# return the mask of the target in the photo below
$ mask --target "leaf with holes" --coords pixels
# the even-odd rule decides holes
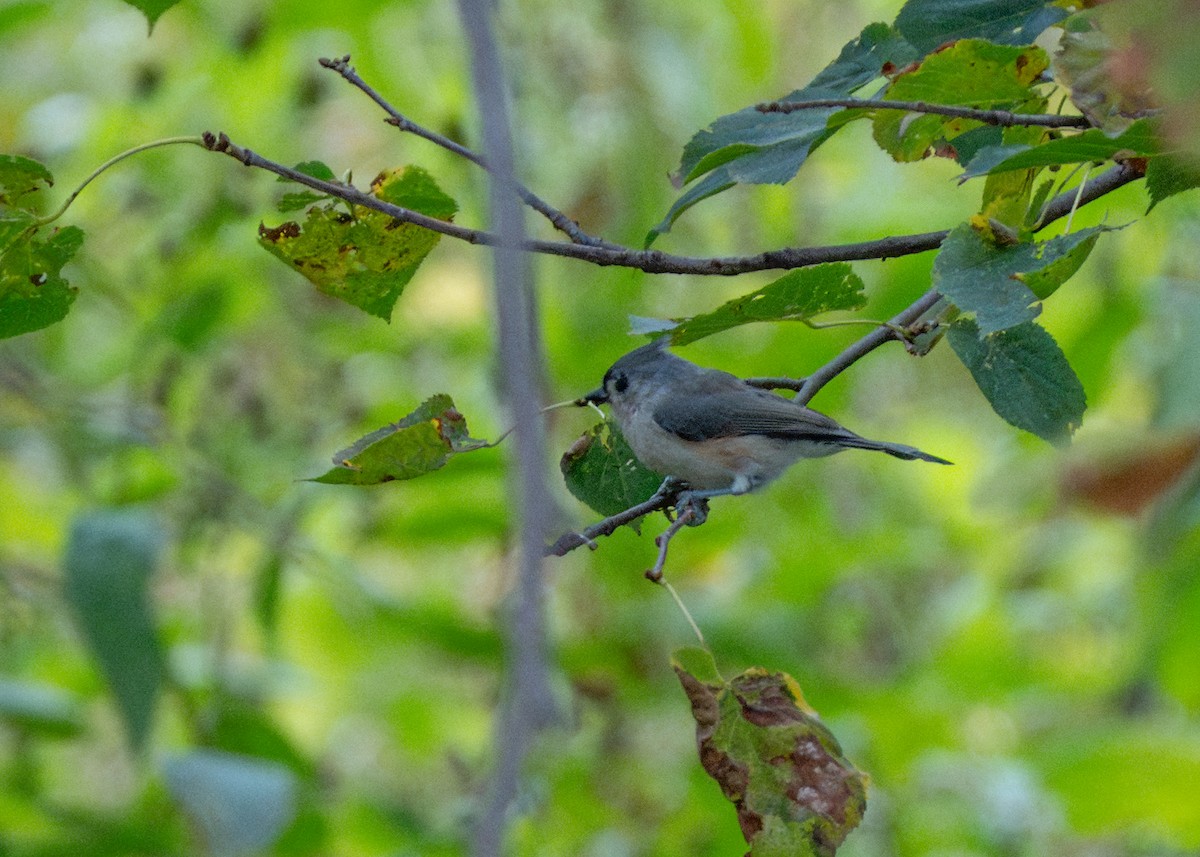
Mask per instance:
[[[79,291],[60,275],[63,266],[72,259],[82,245],[83,232],[75,226],[49,229],[39,227],[35,210],[39,195],[54,184],[51,174],[41,163],[21,156],[0,155],[0,338],[8,338],[47,327],[65,317]]]
[[[61,275],[62,267],[72,259],[83,244],[83,231],[74,226],[53,229],[47,238],[41,240],[38,230],[28,229],[33,219],[24,220],[19,212],[0,212],[0,236],[10,236],[10,242],[0,253],[0,339],[42,329],[61,320],[66,316],[79,291]]]

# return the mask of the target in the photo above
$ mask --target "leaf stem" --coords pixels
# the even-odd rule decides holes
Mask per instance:
[[[910,334],[906,329],[888,321],[869,319],[845,319],[822,322],[816,322],[806,318],[800,319],[809,329],[819,330],[838,327],[856,325],[868,325],[874,327],[886,327],[892,330],[898,339],[908,339]]]
[[[180,144],[190,144],[205,147],[204,141],[201,136],[180,136],[161,139],[141,144],[118,154],[110,158],[93,170],[65,200],[58,210],[37,220],[34,226],[43,226],[53,222],[62,216],[84,189],[104,172],[129,157],[154,148]]]
[[[1079,206],[1080,200],[1082,196],[1083,189],[1086,184],[1092,168],[1092,164],[1088,164],[1085,170],[1070,210],[1067,216],[1067,220],[1064,231],[1068,235],[1071,231],[1073,218],[1075,213]]]

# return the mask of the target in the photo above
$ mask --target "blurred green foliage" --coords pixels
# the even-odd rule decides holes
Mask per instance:
[[[87,190],[71,210],[88,241],[65,269],[79,294],[63,324],[0,344],[0,856],[223,853],[259,846],[244,826],[190,825],[179,783],[213,776],[271,791],[279,854],[460,855],[489,770],[504,647],[497,626],[512,579],[504,450],[479,450],[422,479],[363,489],[305,483],[345,441],[397,420],[435,393],[449,392],[479,438],[508,427],[497,403],[486,257],[482,249],[442,240],[399,300],[390,326],[322,294],[255,245],[257,224],[273,218],[280,185],[227,159],[175,146],[125,162]],[[1200,466],[1200,368],[1194,343],[1200,316],[1200,199],[1186,194],[1162,198],[1152,217],[1106,235],[1040,316],[1081,379],[1090,406],[1070,450],[1055,449],[999,420],[946,346],[913,360],[898,346],[876,352],[821,392],[814,404],[863,434],[912,443],[956,461],[956,468],[919,468],[855,453],[802,464],[761,494],[715,501],[708,523],[675,539],[667,569],[727,675],[756,664],[793,675],[856,767],[870,774],[867,814],[841,855],[1167,855],[1200,849]],[[46,163],[59,182],[41,202],[43,214],[106,157],[152,138],[221,130],[283,164],[315,159],[364,177],[408,163],[426,168],[461,206],[456,223],[483,223],[484,186],[477,168],[382,123],[376,107],[315,61],[349,52],[360,74],[414,120],[471,145],[479,139],[453,3],[186,1],[160,17],[148,39],[143,15],[121,2],[33,1],[0,5],[0,149]],[[900,2],[557,3],[519,0],[502,9],[525,182],[598,235],[636,245],[677,199],[666,178],[692,134],[719,116],[803,85],[871,21],[894,19]],[[541,738],[516,808],[513,853],[533,855],[727,855],[746,850],[732,810],[697,761],[694,726],[668,657],[691,633],[665,594],[642,579],[661,521],[547,563],[554,660],[567,722]],[[712,256],[949,228],[979,210],[979,188],[951,184],[961,170],[945,159],[903,166],[878,152],[866,127],[848,127],[813,155],[792,185],[733,189],[688,211],[659,242],[665,250]],[[542,257],[536,267],[551,400],[580,396],[627,347],[627,316],[694,317],[775,278],[666,278]],[[115,520],[153,522],[166,544],[144,588],[163,653],[156,718],[142,755],[131,755],[112,693],[79,625],[80,530]],[[855,339],[854,329],[749,324],[685,349],[687,357],[743,375],[805,375]],[[929,287],[933,254],[859,265],[871,317],[890,317]],[[1147,209],[1147,190],[1134,184],[1075,214],[1073,229],[1128,223]],[[1149,70],[1178,102],[1196,105],[1190,66],[1150,54]],[[595,421],[574,410],[548,417],[556,454]],[[561,530],[584,526],[593,516],[560,485]],[[1169,15],[1160,26],[1174,44],[1196,26]]]

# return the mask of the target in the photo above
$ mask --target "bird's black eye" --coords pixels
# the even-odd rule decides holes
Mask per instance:
[[[625,374],[621,373],[616,375],[613,384],[616,392],[623,393],[628,388],[629,384],[628,378]]]

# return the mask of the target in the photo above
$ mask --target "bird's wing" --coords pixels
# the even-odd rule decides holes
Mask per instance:
[[[695,441],[750,435],[761,435],[783,439],[802,439],[826,441],[856,437],[830,418],[767,391],[742,385],[724,391],[693,395],[674,394],[669,408],[656,407],[653,420],[662,428],[686,440]]]

